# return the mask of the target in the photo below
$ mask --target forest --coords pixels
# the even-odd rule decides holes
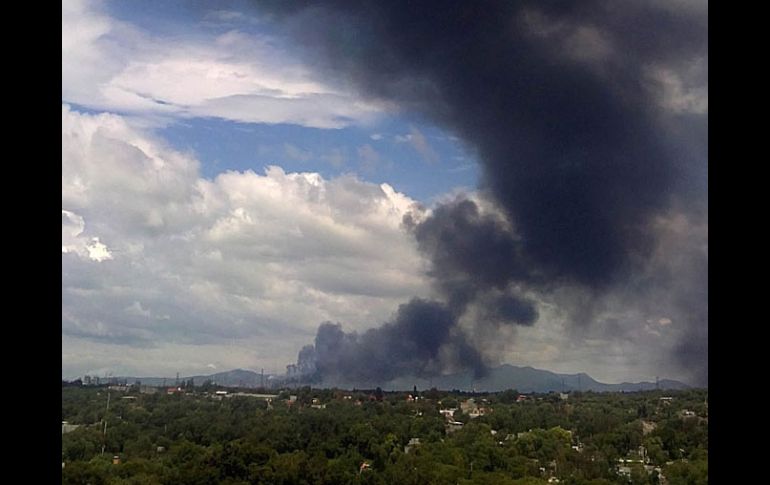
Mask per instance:
[[[473,393],[432,390],[404,392],[299,388],[273,391],[213,387],[210,383],[195,388],[191,383],[151,393],[139,385],[121,387],[69,385],[62,382],[62,484],[162,484],[403,484],[494,484],[527,485],[557,483],[578,485],[623,484],[708,484],[708,398],[706,389],[628,393],[577,392],[522,395],[514,389],[499,393]]]

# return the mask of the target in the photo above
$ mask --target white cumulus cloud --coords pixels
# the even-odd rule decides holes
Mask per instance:
[[[313,339],[317,325],[324,320],[341,321],[348,328],[363,329],[378,325],[411,296],[428,296],[430,289],[414,241],[401,227],[403,215],[414,208],[415,201],[386,184],[371,184],[349,175],[328,180],[315,173],[288,173],[274,165],[261,172],[225,172],[210,180],[200,176],[198,160],[177,151],[116,115],[80,113],[65,105],[62,109],[62,299],[63,366],[75,375],[96,365],[95,361],[127,346],[145,359],[123,360],[124,373],[167,368],[162,359],[181,362],[179,372],[204,372],[208,363],[246,367],[250,364],[278,370],[295,357],[296,350]],[[230,348],[228,360],[216,359],[214,349]],[[74,351],[92,346],[90,355]],[[93,264],[111,258],[110,264]]]
[[[148,32],[132,24],[109,17],[104,4],[75,0],[62,5],[62,101],[98,110],[117,112],[154,120],[193,117],[215,117],[243,122],[266,123],[290,123],[319,128],[338,128],[357,123],[365,124],[373,120],[386,107],[356,97],[319,81],[314,74],[277,45],[268,35],[248,34],[234,30],[214,34],[207,30],[193,30],[172,37]]]

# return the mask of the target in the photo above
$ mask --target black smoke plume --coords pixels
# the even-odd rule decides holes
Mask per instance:
[[[404,221],[433,265],[431,275],[444,301],[434,304],[438,316],[418,314],[425,324],[408,323],[410,313],[402,307],[394,321],[361,336],[343,334],[337,327],[321,326],[316,344],[319,372],[341,372],[344,366],[356,367],[373,354],[382,375],[437,372],[437,349],[462,338],[456,322],[472,303],[484,301],[487,318],[530,325],[538,318],[536,304],[524,294],[535,292],[546,297],[562,286],[574,286],[599,296],[617,291],[645,267],[658,246],[651,222],[674,208],[696,222],[706,221],[707,115],[675,92],[704,81],[707,67],[707,20],[705,10],[661,2],[561,1],[426,1],[332,0],[321,2],[256,2],[275,16],[302,48],[307,60],[330,77],[371,99],[385,100],[424,117],[460,137],[478,156],[483,168],[482,194],[495,206],[501,216],[483,215],[474,200],[457,200],[437,207],[425,221]],[[700,337],[695,344],[683,344],[687,365],[696,365],[699,384],[707,378],[707,343]],[[690,335],[704,335],[708,314],[689,306],[705,307],[706,302],[682,297],[679,312],[699,315],[687,323]],[[689,280],[685,293],[703,295],[706,280]],[[469,352],[467,365],[475,365],[480,352]],[[436,339],[422,339],[423,332],[436,332]],[[390,345],[393,358],[379,355]],[[330,354],[338,350],[342,356],[334,361]],[[681,284],[672,281],[672,291],[679,291]]]
[[[456,331],[457,315],[440,302],[414,299],[400,306],[393,320],[361,334],[344,332],[339,324],[327,322],[320,325],[315,340],[313,362],[315,375],[323,377],[340,377],[357,382],[386,382],[403,375],[426,377],[435,375],[454,362],[461,361],[465,367],[471,366],[478,376],[483,373],[484,367],[478,352],[467,345],[461,335]]]

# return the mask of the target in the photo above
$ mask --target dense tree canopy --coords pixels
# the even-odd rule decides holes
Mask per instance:
[[[654,484],[663,474],[670,484],[699,484],[708,482],[708,421],[704,390],[613,394],[573,393],[561,400],[558,394],[532,395],[517,403],[517,391],[472,395],[431,390],[415,398],[408,393],[300,389],[284,391],[270,401],[252,396],[215,396],[213,386],[197,389],[188,384],[185,393],[140,394],[137,387],[124,393],[101,387],[62,386],[62,419],[81,426],[62,435],[63,484],[402,484],[542,484],[557,479],[566,484]],[[465,410],[457,409],[465,425],[450,426],[438,410],[465,404]],[[480,414],[472,418],[466,400],[471,397]]]

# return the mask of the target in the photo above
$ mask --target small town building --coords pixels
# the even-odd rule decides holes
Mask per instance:
[[[404,449],[404,453],[407,454],[413,449],[421,444],[419,438],[411,438],[407,445],[406,445]]]

